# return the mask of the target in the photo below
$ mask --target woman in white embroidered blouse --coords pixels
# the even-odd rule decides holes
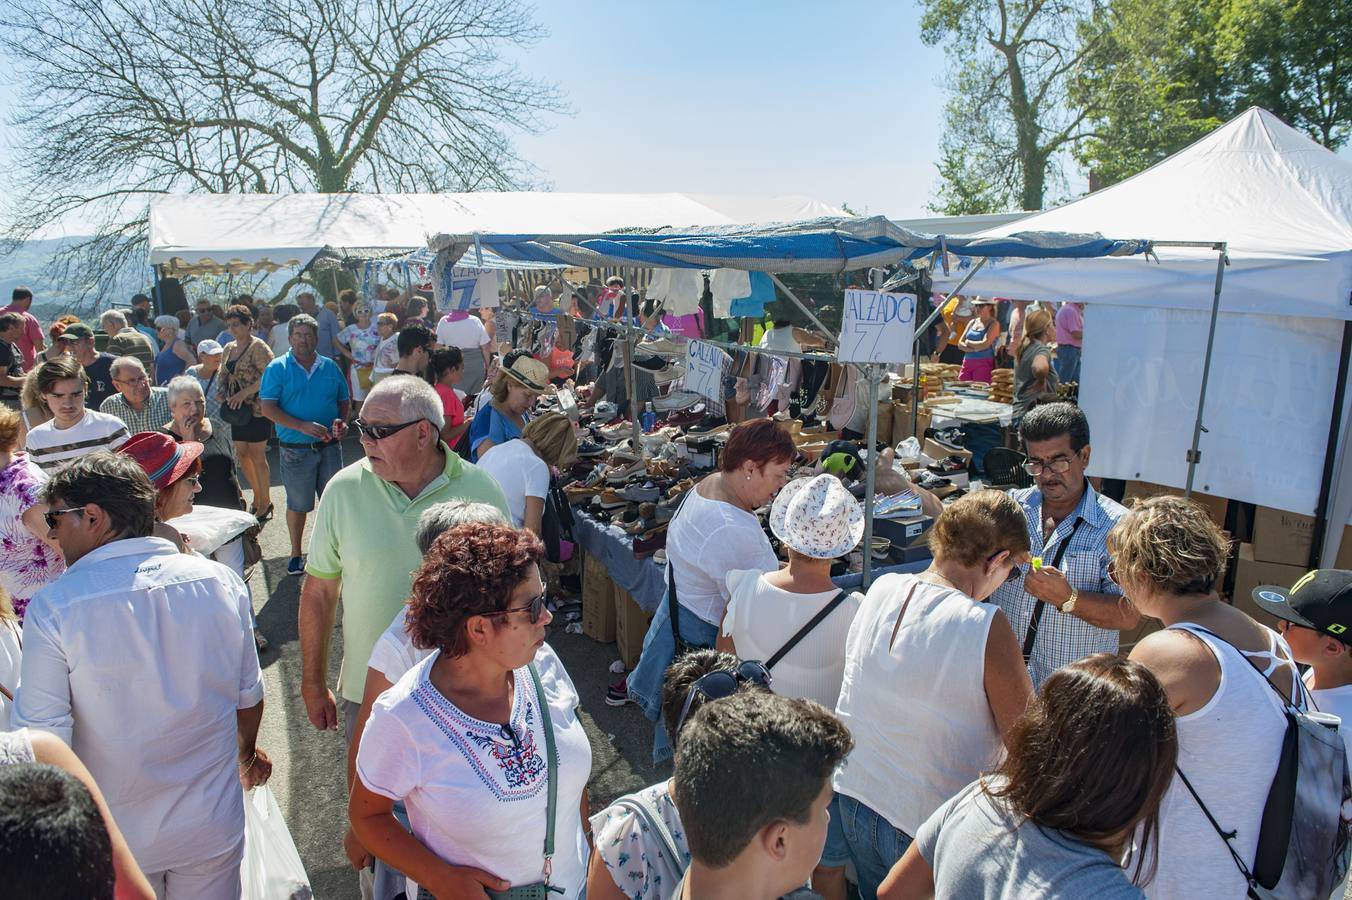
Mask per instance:
[[[481,889],[501,891],[546,880],[567,899],[582,894],[589,846],[583,827],[592,751],[576,712],[581,698],[544,636],[550,620],[538,567],[544,548],[532,533],[500,525],[477,523],[456,526],[438,538],[415,576],[409,598],[407,628],[416,646],[437,649],[377,700],[361,737],[349,808],[352,829],[364,848],[410,878],[408,896],[416,896],[416,884],[439,896],[469,896]],[[552,871],[547,872],[543,855],[551,774],[557,783]],[[406,832],[391,813],[396,800],[405,802],[413,834]],[[545,730],[550,725],[555,749],[551,762]]]

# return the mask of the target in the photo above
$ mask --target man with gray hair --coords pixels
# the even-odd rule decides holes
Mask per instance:
[[[108,310],[101,315],[100,322],[101,329],[110,337],[105,350],[119,357],[129,356],[138,359],[149,378],[154,379],[156,349],[149,338],[130,325],[124,313],[118,310]]]
[[[312,315],[298,314],[287,321],[289,352],[272,360],[264,369],[258,393],[262,415],[276,424],[283,484],[286,492],[286,518],[291,546],[287,575],[299,576],[303,573],[302,540],[306,517],[315,507],[316,499],[342,467],[341,441],[346,434],[350,395],[346,377],[336,363],[316,352],[320,328]]]
[[[168,423],[171,417],[165,388],[152,386],[146,370],[139,359],[133,356],[119,356],[110,364],[111,381],[118,392],[107,397],[100,405],[99,412],[115,416],[125,422],[130,434],[156,430]]]
[[[300,600],[299,624],[303,667],[301,692],[311,724],[320,729],[338,728],[336,697],[327,687],[328,652],[342,591],[344,653],[339,689],[349,739],[364,692],[366,671],[373,645],[408,597],[413,573],[423,558],[413,536],[424,511],[438,504],[456,499],[484,502],[507,514],[504,492],[490,476],[453,453],[438,437],[444,421],[440,398],[424,380],[401,374],[384,379],[373,387],[356,422],[366,458],[344,468],[333,478],[319,502]]]
[[[376,698],[433,651],[415,647],[405,628],[405,608],[401,605],[390,624],[380,636],[371,652],[365,675],[366,680],[362,702],[351,723],[351,747],[359,746],[362,732]],[[438,503],[424,511],[418,520],[413,542],[424,557],[437,538],[447,530],[461,524],[478,523],[510,525],[508,518],[496,506],[476,501],[454,500]],[[376,859],[370,895],[376,900],[393,897],[403,891],[405,883],[402,875]],[[364,874],[374,858],[359,842],[349,827],[344,839],[344,848],[353,866]],[[349,790],[355,778],[355,752],[348,756],[347,782]],[[401,815],[402,803],[397,803],[395,812],[397,817]],[[363,885],[363,895],[368,894]]]

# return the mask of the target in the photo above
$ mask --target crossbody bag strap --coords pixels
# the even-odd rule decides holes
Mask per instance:
[[[544,732],[547,756],[547,816],[544,846],[544,862],[543,869],[544,881],[548,886],[552,872],[552,858],[554,851],[555,819],[556,815],[558,760],[555,739],[549,707],[536,666],[533,661],[527,666],[534,684]]]
[[[772,656],[764,664],[767,670],[772,670],[774,666],[845,600],[849,592],[845,590],[841,590],[829,601]]]
[[[1219,824],[1181,769],[1176,764],[1175,769],[1180,779],[1187,789],[1211,826],[1223,841],[1235,864],[1251,888],[1255,883],[1255,879],[1249,868],[1234,848],[1231,842],[1237,837],[1237,831],[1225,831]]]
[[[1029,662],[1039,629],[1041,619],[1045,611],[1046,601],[1038,600],[1035,604],[1025,636],[1022,649],[1022,653],[1025,664]],[[1059,569],[1064,556],[1080,525],[1084,522],[1083,518],[1077,516],[1071,530],[1064,540],[1060,543],[1050,567]]]
[[[614,804],[627,809],[639,817],[643,829],[655,835],[672,862],[673,868],[678,870],[682,868],[683,858],[675,843],[674,837],[656,808],[644,798],[636,794],[617,799]]]
[[[678,616],[679,607],[674,576],[674,561],[668,553],[666,568],[666,573],[668,608],[671,629],[673,635],[675,655],[679,655],[682,642],[679,631]],[[691,493],[697,489],[697,485],[692,485],[686,493],[680,499],[668,525],[668,537],[675,523],[676,517]]]

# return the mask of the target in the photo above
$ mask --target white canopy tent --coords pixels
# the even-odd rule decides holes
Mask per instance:
[[[354,248],[373,255],[391,255],[425,249],[429,235],[437,231],[587,233],[638,227],[753,224],[844,214],[841,210],[803,196],[787,196],[517,192],[484,192],[451,194],[195,194],[165,195],[152,199],[149,223],[149,262],[171,275],[219,273],[229,271],[266,271],[306,265],[325,248]]]
[[[1344,323],[1352,317],[1352,164],[1260,109],[1251,109],[1200,141],[1129,180],[1076,201],[983,233],[995,236],[1027,230],[1100,231],[1117,235],[1227,242],[1230,265],[1226,268],[1204,419],[1206,429],[1195,487],[1205,492],[1310,515],[1318,503],[1334,402]],[[1161,247],[1157,259],[994,261],[968,283],[966,292],[1026,299],[1075,300],[1087,303],[1080,398],[1093,423],[1095,474],[1184,486],[1216,271],[1214,251]],[[1331,522],[1347,522],[1352,512],[1351,476],[1331,506]],[[957,283],[963,271],[935,277],[937,287]],[[1336,550],[1340,527],[1328,535]]]

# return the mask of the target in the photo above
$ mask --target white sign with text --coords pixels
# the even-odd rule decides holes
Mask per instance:
[[[683,377],[684,389],[699,394],[707,399],[711,408],[716,408],[721,411],[723,404],[723,375],[731,361],[731,357],[719,347],[702,341],[690,340],[687,345],[686,371]]]
[[[911,362],[912,357],[917,299],[913,293],[887,293],[865,290],[847,290],[845,293],[841,333],[837,356],[839,362],[895,364]]]

